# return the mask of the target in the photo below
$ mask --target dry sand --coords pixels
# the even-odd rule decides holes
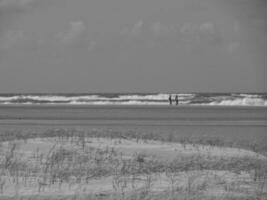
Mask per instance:
[[[123,158],[130,158],[137,154],[143,154],[152,159],[165,162],[172,160],[180,156],[195,156],[199,155],[212,157],[233,158],[258,158],[263,160],[267,160],[264,156],[251,151],[235,148],[229,148],[200,145],[195,145],[163,142],[150,140],[143,140],[139,141],[135,140],[125,139],[93,138],[86,138],[86,146],[99,149],[112,148],[121,154]],[[12,178],[7,176],[3,196],[13,196],[17,194],[21,196],[26,195],[58,195],[62,194],[66,195],[81,194],[96,194],[101,193],[108,194],[114,191],[113,176],[102,177],[90,179],[88,183],[82,182],[77,184],[75,178],[67,183],[57,184],[44,187],[41,191],[38,191],[38,184],[34,178],[26,185],[20,184],[18,185],[14,184]],[[225,189],[219,184],[223,183],[227,188],[234,184],[245,191],[253,190],[252,178],[248,172],[244,172],[239,175],[229,171],[203,170],[194,170],[185,172],[178,172],[173,175],[176,188],[185,189],[190,178],[197,180],[193,183],[198,187],[208,184],[206,192],[213,194],[225,193]],[[80,143],[74,144],[72,142],[58,138],[38,138],[26,140],[27,142],[20,140],[5,142],[1,143],[1,151],[6,150],[13,144],[17,145],[17,152],[21,155],[20,159],[26,160],[30,160],[32,155],[36,152],[47,154],[50,149],[56,144],[56,148],[62,148],[74,150],[78,150],[82,147]],[[126,183],[125,191],[131,191],[131,190],[145,187],[149,178],[151,181],[150,191],[163,191],[171,187],[170,178],[166,173],[156,173],[149,176],[145,175],[138,175],[133,185],[132,181],[133,177],[131,176],[120,177],[120,179]],[[19,182],[23,182],[21,177]]]

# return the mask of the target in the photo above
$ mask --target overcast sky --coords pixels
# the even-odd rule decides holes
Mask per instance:
[[[0,92],[10,93],[21,92],[156,92],[267,92],[267,0],[261,0],[96,0],[0,0]]]

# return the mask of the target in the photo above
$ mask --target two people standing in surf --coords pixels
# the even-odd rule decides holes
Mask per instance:
[[[175,96],[174,102],[175,100],[176,105],[179,105],[179,98],[177,94]],[[169,95],[169,99],[167,100],[169,100],[169,104],[172,105],[172,100],[173,102],[172,97],[172,95]]]

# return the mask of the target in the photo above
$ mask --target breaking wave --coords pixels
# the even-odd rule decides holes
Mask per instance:
[[[165,93],[158,93],[156,94],[4,94],[0,95],[0,104],[6,105],[7,104],[60,104],[83,105],[168,105],[169,94]],[[221,106],[267,106],[267,94],[259,93],[261,94],[249,93],[246,94],[242,93],[216,93],[178,93],[179,100],[179,104],[184,105],[188,105]],[[177,94],[172,94],[173,98]]]
[[[223,100],[220,102],[212,102],[208,105],[215,105],[232,106],[238,105],[241,106],[267,106],[267,101],[263,99],[259,98],[250,98],[247,97],[243,98],[239,98],[232,100]]]

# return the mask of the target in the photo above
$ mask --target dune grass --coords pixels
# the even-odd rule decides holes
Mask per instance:
[[[72,129],[49,129],[38,133],[34,132],[12,131],[0,133],[0,199],[58,199],[119,199],[123,200],[146,199],[150,200],[165,199],[175,200],[180,199],[226,199],[254,199],[264,200],[267,196],[266,188],[267,176],[267,160],[265,156],[265,148],[256,149],[254,144],[249,145],[241,142],[229,143],[220,138],[213,137],[191,138],[180,138],[170,134],[161,135],[150,133],[143,133],[132,131],[120,132],[109,129],[94,129],[88,132]],[[248,152],[247,156],[235,154],[227,156],[220,154],[213,154],[213,151],[225,152],[227,147],[236,152]],[[159,148],[169,146],[168,142],[181,144],[175,150]],[[151,147],[152,151],[139,150],[135,148],[131,149],[130,146]],[[163,153],[172,159],[158,156]],[[167,155],[175,155],[174,158]],[[151,153],[155,151],[156,155]]]

